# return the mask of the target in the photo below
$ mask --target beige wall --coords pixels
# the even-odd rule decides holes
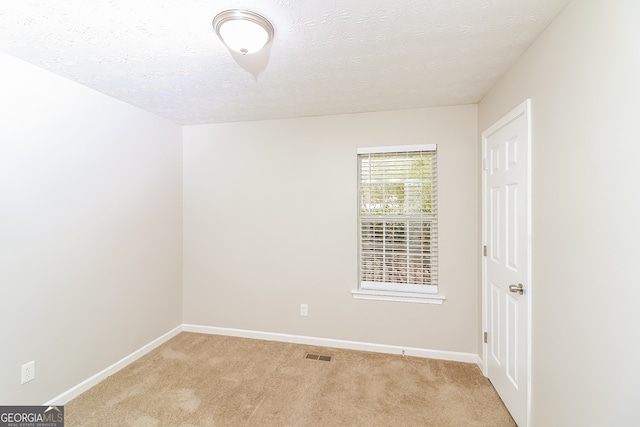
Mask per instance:
[[[532,426],[625,426],[638,424],[638,398],[640,394],[640,290],[637,267],[640,254],[640,44],[640,2],[633,0],[574,0],[479,105],[479,128],[480,132],[526,98],[532,98],[533,285]]]
[[[165,120],[5,55],[0,54],[0,210],[0,404],[42,404],[138,349],[181,323],[181,128]],[[20,386],[20,365],[32,360],[36,361],[36,380]]]
[[[477,332],[478,266],[477,196],[478,162],[476,147],[477,106],[467,106],[323,117],[184,127],[184,323],[449,351],[476,353]],[[439,181],[440,289],[448,299],[441,305],[354,300],[350,292],[357,287],[357,244],[356,147],[438,143]],[[301,303],[309,304],[309,317],[301,317],[298,311]]]

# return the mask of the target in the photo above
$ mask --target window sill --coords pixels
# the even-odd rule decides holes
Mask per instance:
[[[364,290],[359,289],[352,292],[353,297],[357,299],[378,300],[383,301],[404,302],[408,302],[426,304],[442,304],[445,299],[443,295],[400,292]]]

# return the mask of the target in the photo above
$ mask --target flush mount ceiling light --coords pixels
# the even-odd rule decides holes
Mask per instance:
[[[260,51],[266,44],[270,42],[274,35],[274,29],[271,23],[264,17],[256,13],[248,11],[235,9],[223,11],[214,17],[213,21],[213,26],[217,34],[226,46],[230,49],[244,55],[254,53]]]

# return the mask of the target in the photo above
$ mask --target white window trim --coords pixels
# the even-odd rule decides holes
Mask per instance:
[[[423,144],[419,145],[412,145],[392,146],[370,147],[357,148],[357,154],[366,154],[399,152],[414,151],[436,151],[437,147],[437,144]]]
[[[367,287],[363,290],[362,283],[358,281],[358,289],[352,290],[352,294],[355,299],[400,302],[406,302],[426,304],[434,304],[441,305],[447,298],[439,292],[439,285],[416,285],[416,289],[411,291],[398,291],[386,289],[375,289],[379,285],[371,282],[365,282]],[[422,144],[419,145],[385,146],[375,147],[363,147],[357,149],[357,155],[363,154],[386,153],[408,151],[437,151],[437,144]],[[403,289],[407,289],[405,285],[398,285],[398,287],[404,286]],[[422,287],[422,290],[417,289],[418,286]],[[379,284],[388,286],[390,284]]]
[[[378,291],[359,289],[352,290],[352,294],[355,299],[386,301],[397,302],[406,302],[428,304],[442,304],[446,299],[444,295],[438,294],[431,294],[406,292]]]
[[[360,281],[360,290],[383,291],[389,291],[401,293],[406,293],[422,295],[438,295],[438,287],[435,285],[426,285],[404,284],[381,282],[376,282]]]

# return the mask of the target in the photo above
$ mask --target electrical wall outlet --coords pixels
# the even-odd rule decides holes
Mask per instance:
[[[301,304],[300,309],[300,315],[303,316],[308,316],[308,304]]]
[[[35,379],[35,361],[31,361],[21,366],[21,384],[24,384]]]

